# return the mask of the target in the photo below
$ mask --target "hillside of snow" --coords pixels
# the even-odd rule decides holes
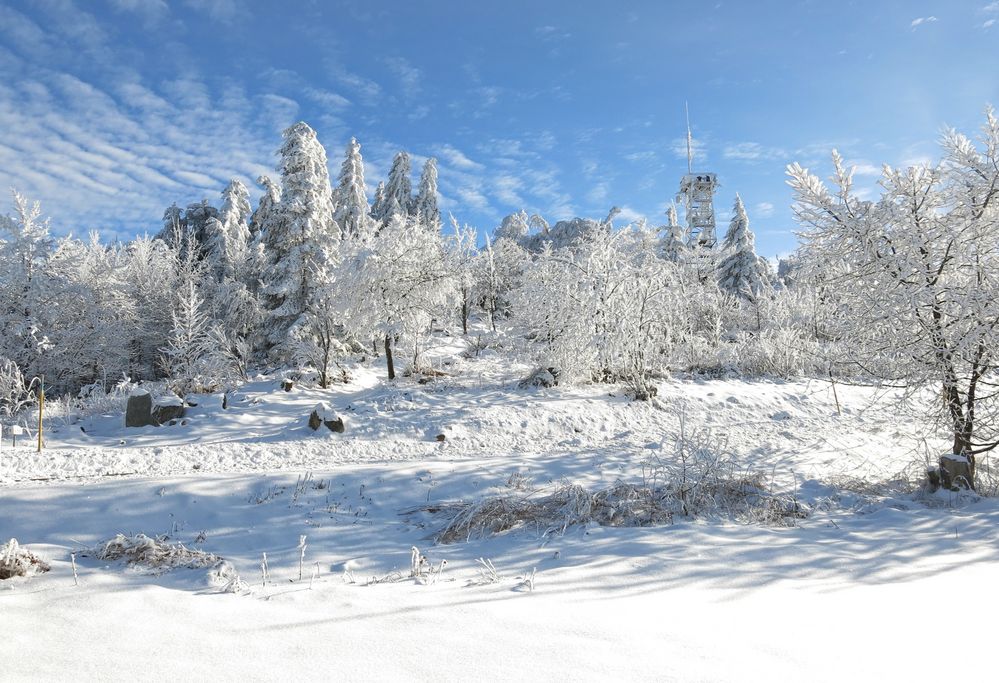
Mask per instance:
[[[521,389],[516,384],[530,369],[491,351],[468,358],[450,347],[431,357],[443,376],[421,384],[416,376],[387,382],[377,360],[349,365],[350,382],[324,390],[301,383],[285,393],[278,375],[258,376],[230,396],[225,410],[219,396],[204,395],[180,425],[126,429],[121,412],[54,416],[42,455],[28,439],[0,447],[0,542],[12,537],[52,566],[48,573],[0,582],[0,604],[6,635],[0,642],[3,680],[48,680],[70,670],[83,679],[209,677],[222,680],[278,678],[397,679],[496,677],[530,670],[532,678],[575,680],[934,679],[952,673],[954,662],[933,656],[925,645],[950,604],[962,611],[962,627],[986,626],[987,614],[962,604],[954,588],[972,586],[982,606],[994,601],[999,504],[967,494],[923,494],[913,485],[927,458],[943,447],[929,426],[899,410],[894,396],[868,387],[831,385],[829,381],[678,378],[659,383],[656,401],[635,402],[613,384]],[[434,544],[450,505],[500,498],[531,502],[573,483],[595,492],[623,483],[644,484],[675,459],[678,439],[723,457],[727,476],[758,475],[766,491],[803,511],[765,526],[717,512],[650,527],[577,524],[555,529],[525,524],[496,535],[471,534],[457,543]],[[151,568],[98,557],[95,550],[118,534],[156,538],[225,559],[245,583],[234,593],[225,592],[210,568]],[[307,428],[308,413],[323,400],[345,421],[345,434]],[[962,674],[985,674],[988,665],[974,661],[961,663]],[[412,577],[412,548],[426,557],[425,568]],[[95,641],[115,643],[115,661]]]

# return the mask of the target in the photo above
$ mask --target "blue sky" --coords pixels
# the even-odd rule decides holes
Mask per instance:
[[[157,230],[164,206],[207,198],[215,201],[230,176],[250,181],[273,170],[281,129],[300,119],[311,123],[326,147],[334,174],[350,135],[361,141],[370,193],[386,173],[395,150],[439,158],[443,207],[483,231],[493,229],[503,215],[524,208],[554,221],[576,215],[604,217],[612,204],[658,225],[685,169],[683,106],[689,100],[700,170],[715,171],[722,184],[717,203],[723,230],[736,191],[746,203],[760,254],[771,256],[793,248],[795,239],[783,167],[795,160],[826,175],[833,146],[855,165],[862,189],[871,192],[882,162],[901,164],[932,160],[944,124],[975,133],[987,103],[999,104],[999,1],[935,2],[590,2],[586,1],[422,2],[238,2],[234,0],[49,0],[0,2],[0,182],[42,201],[57,233],[98,229],[108,239]]]

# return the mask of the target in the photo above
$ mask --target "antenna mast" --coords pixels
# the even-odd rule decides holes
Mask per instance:
[[[716,244],[715,227],[715,217],[713,207],[713,194],[717,186],[717,179],[715,173],[693,173],[692,135],[689,116],[689,105],[685,102],[687,133],[686,143],[687,149],[688,173],[682,178],[676,200],[684,205],[688,245],[712,249]]]
[[[692,138],[689,114],[689,104],[685,101],[685,109],[687,129],[686,146],[688,166],[688,174],[692,173]]]

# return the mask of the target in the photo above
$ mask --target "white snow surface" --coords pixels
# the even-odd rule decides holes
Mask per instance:
[[[493,680],[512,676],[529,680],[937,680],[954,674],[985,679],[993,668],[987,657],[939,651],[941,625],[974,635],[987,633],[997,596],[999,506],[992,499],[952,495],[876,494],[842,487],[849,478],[882,483],[923,468],[927,453],[944,453],[944,441],[923,438],[927,428],[896,409],[891,397],[866,387],[838,386],[839,416],[829,381],[678,379],[660,384],[657,404],[630,401],[619,388],[605,385],[518,391],[515,383],[530,370],[491,352],[466,360],[449,351],[430,358],[447,376],[421,386],[413,376],[388,385],[379,365],[351,367],[351,384],[281,391],[279,375],[258,378],[231,395],[225,411],[218,396],[205,396],[180,425],[124,429],[122,414],[55,417],[41,455],[29,444],[0,444],[0,544],[13,537],[53,566],[45,575],[0,582],[0,679],[287,680]],[[400,514],[431,501],[478,500],[571,481],[594,489],[620,480],[639,483],[650,462],[665,456],[681,425],[686,434],[710,439],[748,470],[764,471],[774,491],[792,492],[813,511],[790,529],[745,525],[721,518],[676,520],[672,526],[650,528],[576,527],[543,538],[531,528],[452,545],[434,545],[431,538],[444,520],[427,513]],[[161,535],[228,560],[250,587],[240,594],[221,593],[202,569],[159,573],[97,560],[89,549],[119,533]],[[308,413],[322,401],[349,418],[345,435],[307,429]],[[448,560],[438,581],[408,578],[413,545],[436,567]],[[478,558],[491,560],[499,580],[484,582]],[[303,577],[299,580],[299,536],[306,535]],[[260,560],[266,551],[270,581],[263,586]],[[76,553],[78,585],[74,579],[70,553]]]

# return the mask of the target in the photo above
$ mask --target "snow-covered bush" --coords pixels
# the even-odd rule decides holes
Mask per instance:
[[[624,381],[630,384],[638,396],[648,396],[650,375],[664,370],[663,333],[674,326],[676,311],[673,266],[656,255],[650,245],[651,235],[640,229],[616,231],[594,231],[590,241],[555,250],[548,244],[524,273],[513,300],[519,329],[532,343],[529,349],[538,365],[559,369],[560,380]]]
[[[8,359],[0,358],[0,416],[11,418],[19,413],[25,408],[35,403],[36,397],[32,390],[32,385],[24,375],[16,363]]]
[[[25,577],[49,571],[51,567],[40,558],[26,549],[20,547],[16,539],[11,539],[0,547],[0,580],[6,580],[15,577]]]

